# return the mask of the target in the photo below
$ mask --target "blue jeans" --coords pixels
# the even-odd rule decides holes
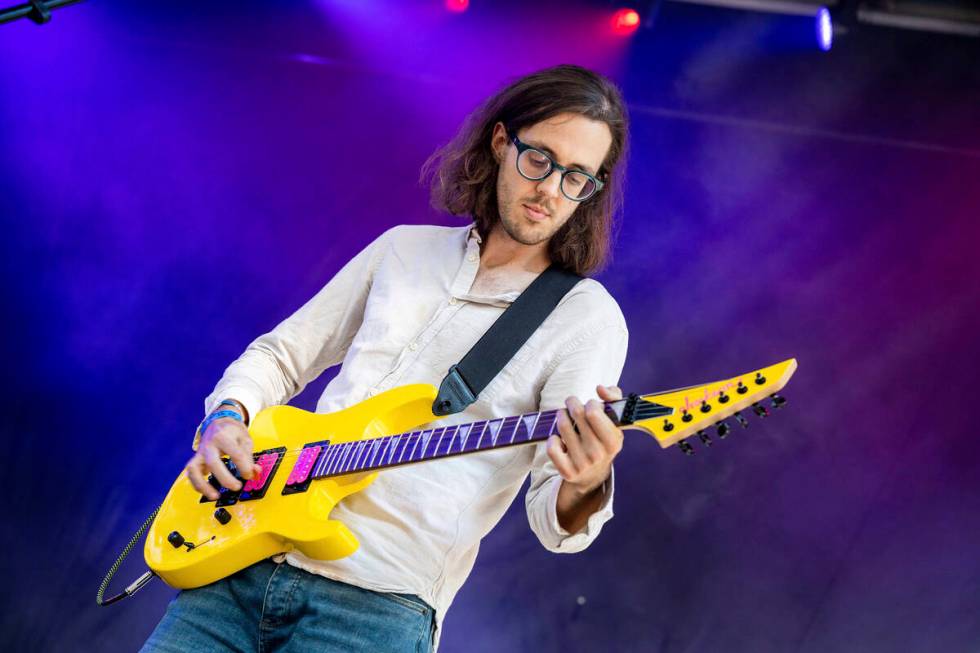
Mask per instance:
[[[200,588],[182,591],[169,605],[164,616],[141,650],[145,652],[182,653],[193,651],[324,652],[431,652],[435,610],[415,595],[374,592],[312,574],[285,563],[264,560],[222,580]]]

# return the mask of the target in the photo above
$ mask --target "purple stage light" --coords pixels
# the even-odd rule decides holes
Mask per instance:
[[[817,43],[821,50],[828,51],[831,49],[833,40],[833,28],[830,11],[825,7],[821,7],[816,14],[816,27]]]
[[[469,0],[446,0],[445,5],[448,10],[452,12],[459,13],[465,12],[468,8],[469,4]]]

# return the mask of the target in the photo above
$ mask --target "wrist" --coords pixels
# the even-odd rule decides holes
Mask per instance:
[[[243,403],[235,399],[229,398],[224,398],[218,405],[213,412],[224,409],[221,407],[226,407],[239,413],[245,426],[249,424],[249,414],[247,409]]]

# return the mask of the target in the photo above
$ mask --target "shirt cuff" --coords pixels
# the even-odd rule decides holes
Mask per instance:
[[[557,545],[558,550],[578,551],[587,547],[598,535],[603,524],[613,517],[612,505],[614,492],[614,468],[612,468],[608,479],[604,481],[601,487],[603,497],[599,508],[588,517],[586,524],[581,530],[573,534],[562,527],[558,521],[557,512],[557,498],[563,480],[560,475],[556,475],[550,495],[548,506],[550,522],[553,529],[561,538]]]

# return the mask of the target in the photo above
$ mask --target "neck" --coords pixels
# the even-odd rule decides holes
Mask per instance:
[[[310,452],[310,464],[304,467],[305,474],[310,474],[310,467],[314,479],[397,466],[434,459],[544,441],[554,434],[558,434],[557,421],[558,412],[566,409],[558,409],[535,413],[447,426],[331,445],[325,445],[321,454],[320,448]],[[618,425],[624,401],[603,404],[606,412]]]
[[[481,254],[481,268],[492,269],[503,267],[518,269],[532,273],[541,273],[550,265],[550,259],[547,252],[548,240],[534,245],[527,245],[517,241],[510,236],[499,221],[493,227],[485,240]]]

